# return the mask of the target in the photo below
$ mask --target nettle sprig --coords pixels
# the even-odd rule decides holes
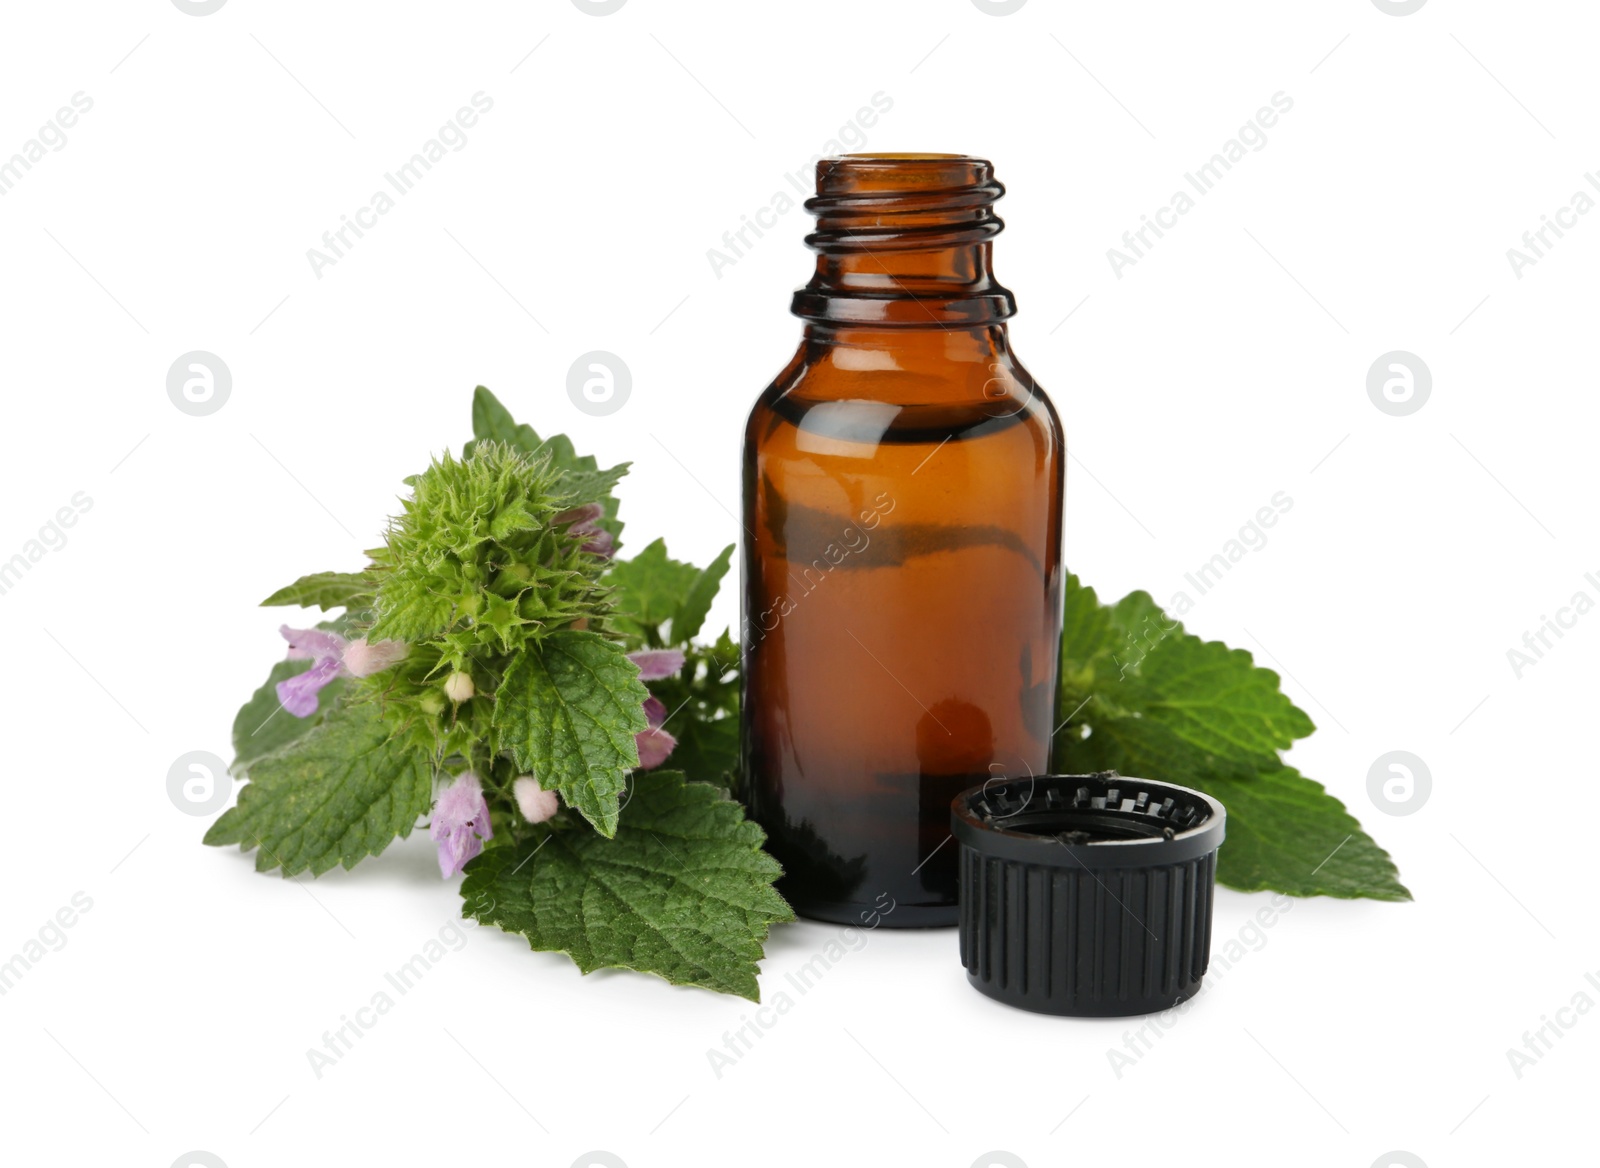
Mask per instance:
[[[727,632],[709,647],[695,642],[732,556],[730,546],[706,570],[671,560],[659,540],[630,562],[616,559],[620,529],[613,490],[628,466],[602,469],[562,436],[543,440],[480,386],[472,403],[475,439],[458,459],[447,452],[407,482],[411,490],[364,570],[306,575],[263,602],[344,611],[311,629],[282,627],[290,652],[235,718],[235,774],[250,780],[204,841],[256,850],[258,870],[316,874],[378,854],[427,816],[444,876],[461,873],[465,915],[526,936],[534,949],[566,951],[583,970],[619,965],[757,1000],[756,968],[770,924],[793,916],[772,885],[782,870],[760,849],[765,837],[728,795],[737,750],[737,650]]]

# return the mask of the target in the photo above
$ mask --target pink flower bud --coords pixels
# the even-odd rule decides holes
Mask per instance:
[[[512,789],[519,808],[526,819],[531,823],[545,822],[555,815],[561,806],[557,792],[543,790],[533,775],[523,775],[514,780]]]
[[[350,642],[344,649],[343,664],[346,671],[357,678],[366,677],[386,669],[402,660],[407,655],[408,647],[403,641],[383,640],[373,643],[362,637]]]

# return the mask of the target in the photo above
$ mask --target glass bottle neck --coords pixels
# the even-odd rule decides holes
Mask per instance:
[[[803,319],[845,324],[922,328],[961,328],[1003,321],[1016,313],[1013,295],[996,281],[991,270],[991,244],[980,243],[920,251],[888,251],[862,250],[819,255],[812,281],[793,295],[792,311]]]
[[[793,296],[792,311],[803,319],[841,326],[962,330],[1002,322],[1016,312],[1012,294],[995,280],[992,269],[992,240],[1004,227],[992,208],[1005,189],[993,179],[991,164],[981,159],[942,155],[851,155],[818,163],[817,195],[805,204],[818,219],[817,230],[805,240],[819,255],[811,281]]]

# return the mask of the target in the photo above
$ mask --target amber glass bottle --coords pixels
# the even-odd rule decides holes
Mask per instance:
[[[806,325],[798,352],[757,401],[746,427],[743,486],[743,756],[746,798],[787,873],[779,887],[801,915],[825,920],[907,927],[956,924],[956,847],[950,841],[949,804],[962,789],[987,778],[1046,772],[1056,687],[1061,615],[1061,520],[1065,446],[1054,408],[1010,351],[1006,322],[1015,300],[991,275],[991,240],[1003,228],[992,207],[1003,191],[987,161],[953,154],[871,154],[823,160],[817,166],[817,196],[806,203],[819,225],[806,241],[819,254],[815,274],[791,304]]]

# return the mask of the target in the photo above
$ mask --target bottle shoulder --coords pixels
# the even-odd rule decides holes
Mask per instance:
[[[891,353],[853,354],[845,360],[807,361],[804,345],[796,358],[764,389],[752,406],[746,424],[746,442],[760,442],[779,430],[796,430],[823,438],[857,441],[925,441],[928,437],[973,438],[1018,428],[1035,432],[1047,446],[1065,446],[1058,412],[1044,390],[1010,352],[991,354],[985,360],[901,362]]]

